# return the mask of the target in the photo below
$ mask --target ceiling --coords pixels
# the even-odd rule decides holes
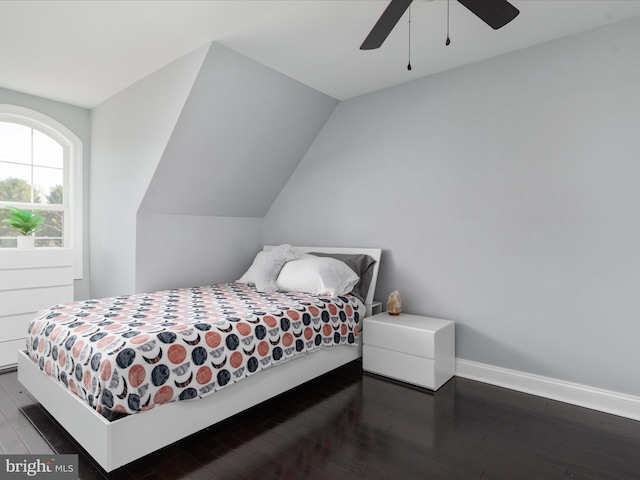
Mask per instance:
[[[454,0],[450,4],[451,45],[445,47],[447,0],[415,0],[411,8],[411,71],[407,70],[409,38],[407,14],[402,19],[379,50],[361,51],[359,46],[386,7],[388,0],[239,0],[223,1],[81,0],[61,1],[2,0],[0,4],[0,87],[90,108],[174,60],[211,41],[216,41],[340,100],[348,98],[628,18],[640,15],[640,0],[510,0],[522,13],[501,30],[494,31]]]

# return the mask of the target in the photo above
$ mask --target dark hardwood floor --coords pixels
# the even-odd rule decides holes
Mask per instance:
[[[15,371],[0,375],[0,453],[79,453],[80,479],[261,479],[484,479],[576,479],[640,479],[640,422],[630,420],[456,377],[434,394],[364,373],[359,362],[354,363],[109,474],[98,468],[20,386]]]

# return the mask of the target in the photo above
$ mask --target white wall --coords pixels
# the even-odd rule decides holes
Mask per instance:
[[[342,102],[265,217],[264,242],[379,247],[384,249],[377,297],[384,301],[391,290],[400,289],[406,311],[457,320],[457,357],[464,359],[636,396],[640,395],[638,376],[640,326],[637,296],[640,286],[640,227],[637,220],[640,196],[640,18],[620,23]]]
[[[83,142],[83,197],[82,201],[84,206],[83,213],[83,271],[82,278],[74,281],[75,299],[85,299],[90,296],[89,227],[88,208],[89,196],[88,192],[89,176],[89,161],[91,149],[91,112],[87,109],[18,92],[0,88],[0,104],[10,104],[30,109],[41,113],[55,120],[73,132]]]
[[[268,67],[216,43],[212,43],[153,177],[140,208],[140,212],[151,213],[245,217],[263,217],[337,105],[338,101]]]
[[[262,234],[263,218],[159,214],[144,213],[138,215],[138,248],[136,254],[137,265],[136,290],[140,292],[224,283],[238,279],[249,267],[257,251],[262,250]]]
[[[212,43],[158,71],[93,109],[93,144],[91,193],[93,297],[231,281],[240,277],[262,245],[263,216],[337,105],[336,100],[218,44]]]
[[[90,204],[91,231],[92,297],[103,297],[135,292],[136,246],[136,222],[138,209],[168,141],[207,51],[205,46],[179,59],[109,99],[92,110],[92,131],[93,147],[91,161]]]
[[[330,116],[338,101],[259,63],[218,44],[212,43],[149,185],[138,213],[135,291],[143,291],[235,281],[249,267],[254,256],[262,247],[262,228],[264,215]]]

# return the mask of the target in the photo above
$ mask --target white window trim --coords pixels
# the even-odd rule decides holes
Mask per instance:
[[[59,122],[40,112],[23,107],[9,104],[0,104],[0,121],[19,123],[39,129],[56,140],[68,151],[69,165],[64,168],[65,181],[68,186],[69,204],[69,218],[64,220],[69,222],[68,232],[70,232],[68,247],[73,251],[74,261],[74,279],[81,279],[83,275],[83,180],[83,145],[81,140],[70,130]]]

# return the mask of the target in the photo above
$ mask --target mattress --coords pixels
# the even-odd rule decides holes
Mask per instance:
[[[342,345],[357,346],[360,330],[360,323],[365,314],[364,305],[352,295],[329,298],[294,292],[258,293],[254,287],[239,283],[230,283],[202,287],[179,289],[62,304],[40,311],[28,325],[27,352],[40,369],[107,418],[117,414],[134,414],[168,402],[201,398],[261,371],[318,349]]]

